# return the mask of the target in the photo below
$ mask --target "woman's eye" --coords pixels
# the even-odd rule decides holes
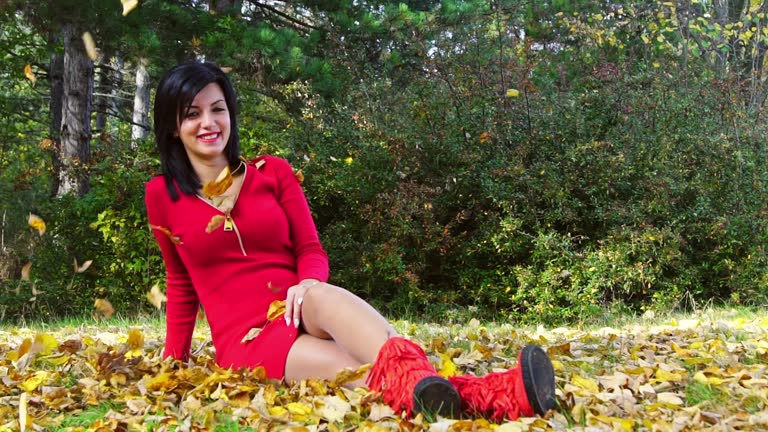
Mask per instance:
[[[225,110],[227,109],[218,107],[213,109],[214,112],[222,112],[227,111]]]
[[[196,112],[188,112],[185,117],[186,118],[192,118],[198,115],[198,113]]]

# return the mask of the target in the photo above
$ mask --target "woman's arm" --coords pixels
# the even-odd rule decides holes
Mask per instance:
[[[176,244],[179,240],[174,238],[169,228],[170,224],[165,219],[170,203],[163,181],[154,181],[146,184],[145,203],[150,226],[160,247],[166,269],[166,294],[167,298],[166,309],[166,339],[163,357],[171,357],[182,360],[188,359],[199,305],[199,301],[188,272],[176,250]]]

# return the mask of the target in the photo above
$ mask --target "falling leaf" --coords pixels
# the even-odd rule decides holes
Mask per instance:
[[[286,309],[284,300],[274,300],[270,305],[267,314],[267,320],[272,321],[278,318],[284,314]]]
[[[226,74],[226,73],[230,73],[233,70],[232,67],[220,67],[221,70]]]
[[[520,95],[520,91],[516,89],[508,89],[506,92],[506,97],[508,98],[512,98],[519,97]]]
[[[171,231],[167,228],[162,226],[150,224],[150,228],[154,230],[158,230],[164,234],[170,239],[172,243],[177,244],[183,244],[178,236],[174,236]]]
[[[82,38],[85,48],[86,52],[88,56],[92,61],[96,61],[98,58],[98,53],[94,39],[90,32],[86,32],[82,34]]]
[[[479,135],[479,139],[480,143],[484,143],[482,144],[489,142],[492,138],[492,134],[488,132],[483,132]]]
[[[301,184],[304,182],[305,178],[302,170],[299,170],[295,171],[295,176],[300,185]]]
[[[339,371],[336,375],[334,379],[331,383],[331,387],[339,387],[346,384],[351,383],[355,381],[361,380],[371,368],[371,364],[362,364],[359,368],[355,369],[346,368]]]
[[[205,196],[210,199],[212,197],[222,195],[226,192],[233,183],[234,180],[231,174],[229,166],[226,166],[220,173],[214,181],[207,182],[203,186],[202,191]]]
[[[82,265],[78,265],[78,262],[76,258],[74,260],[74,269],[75,273],[82,273],[86,271],[91,265],[93,261],[94,260],[89,260],[85,261]]]
[[[167,301],[166,295],[161,292],[159,286],[156,282],[152,287],[150,291],[146,295],[146,296],[150,303],[158,309],[162,309],[162,303]]]
[[[101,313],[104,318],[108,319],[112,317],[114,313],[114,308],[108,300],[104,299],[96,299],[94,305],[95,308]]]
[[[122,15],[125,16],[129,14],[132,11],[138,6],[138,0],[121,0],[122,6],[123,6],[123,10]]]
[[[36,83],[36,77],[32,69],[30,64],[27,64],[24,69],[24,73],[27,79],[31,81],[33,84]]]
[[[30,213],[28,220],[28,225],[33,228],[37,230],[41,237],[46,231],[46,224],[43,219],[38,216],[34,214]]]
[[[209,234],[211,233],[219,227],[225,223],[226,217],[223,215],[214,215],[210,220],[206,228],[205,232]]]
[[[30,348],[30,352],[35,353],[42,355],[49,355],[59,346],[59,342],[51,335],[46,333],[38,333],[35,337],[31,347]]]
[[[252,340],[258,336],[262,330],[262,329],[258,327],[255,327],[250,329],[246,335],[242,338],[241,343],[246,343]]]
[[[29,281],[30,280],[30,276],[32,264],[32,262],[29,262],[23,266],[21,272],[21,280],[25,281]]]

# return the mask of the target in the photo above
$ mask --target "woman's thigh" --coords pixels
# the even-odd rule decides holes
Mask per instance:
[[[331,339],[323,339],[307,334],[301,334],[292,346],[287,357],[285,369],[285,379],[287,383],[304,379],[313,378],[332,380],[336,377],[337,373],[345,368],[356,369],[362,365]],[[351,387],[364,385],[364,379],[358,382],[352,383]]]

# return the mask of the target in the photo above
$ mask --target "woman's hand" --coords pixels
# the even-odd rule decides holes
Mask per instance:
[[[301,315],[301,308],[304,300],[304,296],[310,287],[320,282],[319,280],[313,279],[304,279],[298,284],[291,287],[287,290],[286,303],[285,301],[286,308],[284,316],[285,316],[286,325],[291,325],[291,321],[293,321],[293,325],[297,328],[299,327]]]

